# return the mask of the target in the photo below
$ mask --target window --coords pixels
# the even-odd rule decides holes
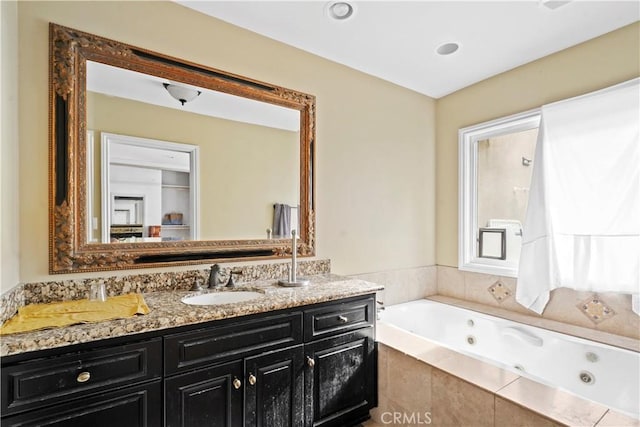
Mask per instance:
[[[522,236],[522,226],[525,217],[536,141],[541,112],[537,109],[523,113],[460,129],[459,138],[459,269],[513,277],[517,276]]]

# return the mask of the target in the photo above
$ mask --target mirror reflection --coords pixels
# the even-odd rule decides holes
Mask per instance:
[[[300,199],[300,111],[201,88],[195,88],[156,77],[87,60],[87,127],[90,131],[87,154],[87,234],[89,243],[147,242],[151,241],[263,239],[284,236],[297,227],[297,209]],[[198,94],[190,100],[173,95],[164,86],[168,84],[175,84]],[[282,218],[276,214],[277,206],[289,207],[289,228],[275,230]]]

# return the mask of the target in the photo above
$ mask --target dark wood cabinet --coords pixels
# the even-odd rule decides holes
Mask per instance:
[[[2,358],[1,426],[138,427],[300,427],[352,426],[368,418],[368,411],[375,404],[376,374],[374,342],[375,300],[373,294],[306,306],[141,334],[136,337],[114,339]]]
[[[233,362],[202,369],[192,372],[175,376],[165,381],[165,426],[170,427],[200,427],[204,426],[219,427],[241,427],[243,423],[243,392],[242,388],[243,366],[241,361]]]
[[[42,427],[46,426],[67,427],[154,427],[162,425],[162,387],[160,379],[140,386],[128,387],[116,391],[102,393],[91,397],[49,407],[2,419],[2,426],[11,427]]]
[[[245,427],[294,427],[301,426],[303,421],[303,390],[304,378],[303,345],[263,354],[245,359],[245,373],[247,381],[245,393]]]
[[[345,426],[358,423],[368,418],[369,409],[373,407],[376,398],[375,381],[376,369],[373,332],[372,326],[359,330],[315,341],[305,345],[305,353],[313,363],[305,377],[305,427]]]

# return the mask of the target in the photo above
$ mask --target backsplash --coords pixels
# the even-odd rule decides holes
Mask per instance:
[[[4,294],[0,298],[0,323],[13,316],[22,305],[88,298],[90,286],[95,283],[105,283],[108,295],[112,296],[135,292],[144,293],[159,291],[182,290],[189,290],[195,281],[199,281],[205,286],[211,269],[207,268],[202,269],[185,271],[127,275],[123,276],[113,276],[98,278],[70,279],[59,281],[24,283],[17,286]],[[221,277],[226,280],[230,270],[243,272],[235,279],[236,283],[250,282],[260,280],[275,280],[288,277],[290,263],[280,262],[272,263],[225,266],[221,263]],[[331,273],[330,259],[318,260],[298,261],[298,273],[301,277],[327,273]]]
[[[541,316],[517,303],[515,299],[517,283],[515,278],[461,271],[454,267],[437,266],[437,294],[478,303],[540,318],[553,320],[568,324],[589,328],[640,340],[640,317],[631,310],[631,295],[578,291],[566,288],[558,288],[551,292],[549,302]]]

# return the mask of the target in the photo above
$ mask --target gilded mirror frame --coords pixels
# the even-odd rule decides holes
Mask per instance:
[[[52,274],[198,264],[210,262],[267,259],[281,257],[291,253],[290,239],[238,240],[199,240],[144,243],[111,243],[107,244],[87,243],[87,225],[86,156],[87,144],[86,99],[86,61],[90,60],[171,80],[294,109],[300,111],[300,157],[299,168],[300,226],[297,253],[301,256],[315,256],[315,100],[314,96],[183,60],[51,23],[50,30],[49,127],[50,131],[49,170],[49,270]]]

